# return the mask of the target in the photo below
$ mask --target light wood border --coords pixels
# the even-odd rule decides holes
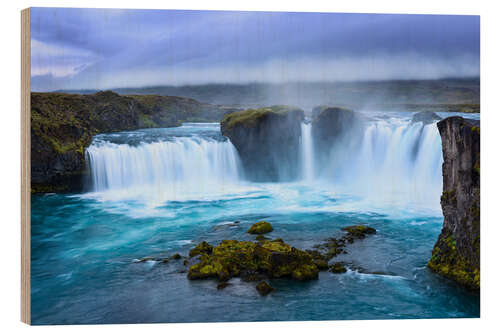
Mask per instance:
[[[30,289],[30,234],[30,212],[31,200],[30,185],[31,181],[30,164],[30,113],[31,108],[30,103],[31,99],[30,80],[31,65],[30,60],[31,53],[30,24],[30,8],[21,11],[21,321],[27,324],[31,324]]]

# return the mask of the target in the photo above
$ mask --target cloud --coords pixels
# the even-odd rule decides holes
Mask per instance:
[[[113,10],[35,8],[32,14],[32,35],[34,39],[32,72],[33,90],[65,89],[93,89],[170,84],[224,83],[305,81],[405,79],[479,76],[479,16],[344,14],[195,11]]]
[[[90,50],[81,49],[71,46],[65,45],[61,46],[57,45],[53,45],[39,41],[35,39],[31,39],[31,72],[33,76],[48,75],[55,77],[70,77],[77,74],[97,61],[99,57]]]

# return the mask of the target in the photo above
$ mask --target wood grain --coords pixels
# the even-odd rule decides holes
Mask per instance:
[[[30,153],[30,92],[30,72],[31,68],[30,57],[31,53],[30,24],[30,8],[21,11],[21,111],[21,321],[28,324],[31,324],[30,307],[30,214]]]

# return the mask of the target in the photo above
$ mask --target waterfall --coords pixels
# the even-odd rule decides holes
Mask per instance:
[[[311,131],[312,127],[311,123],[307,123],[303,122],[301,125],[301,165],[302,179],[305,181],[309,181],[313,180],[314,176],[314,149]]]
[[[240,178],[240,163],[236,150],[229,140],[218,140],[207,137],[172,137],[167,141],[144,143],[134,146],[127,144],[118,144],[107,141],[96,141],[87,150],[90,173],[94,191],[99,192],[110,190],[136,191],[142,189],[153,192],[156,196],[159,190],[164,199],[171,199],[187,193],[206,193],[217,191],[224,187],[236,183]]]
[[[244,191],[243,177],[241,164],[236,149],[228,139],[222,137],[218,125],[186,126],[175,129],[161,130],[157,133],[148,131],[110,134],[96,138],[86,153],[94,193],[104,193],[113,200],[141,199],[158,204],[165,201],[188,200],[201,200],[225,197]],[[311,123],[301,123],[300,159],[299,164],[301,172],[298,181],[328,189],[340,194],[352,194],[396,204],[396,199],[403,203],[410,202],[438,205],[442,187],[441,166],[442,162],[441,141],[436,124],[411,123],[408,119],[392,118],[367,122],[362,131],[353,132],[328,146],[329,151],[320,151],[314,146]]]
[[[321,176],[341,187],[343,191],[356,193],[379,200],[439,204],[442,187],[442,160],[441,139],[436,124],[423,125],[422,123],[413,123],[401,121],[377,121],[367,125],[362,136],[361,140],[357,140],[355,146],[343,143],[339,145],[334,145],[329,156],[328,165],[323,168]]]

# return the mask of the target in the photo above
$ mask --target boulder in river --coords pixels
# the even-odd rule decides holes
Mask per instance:
[[[268,294],[274,290],[267,282],[263,281],[256,286],[256,288],[260,295],[264,296]]]
[[[336,263],[332,264],[329,269],[330,272],[336,274],[346,273],[347,271],[344,264],[345,263],[339,262]]]
[[[365,238],[367,234],[374,234],[376,233],[376,229],[363,225],[352,225],[354,226],[349,226],[342,228],[342,230],[347,232],[349,236],[361,239]]]
[[[273,227],[272,226],[269,222],[263,221],[259,221],[251,226],[248,231],[249,234],[256,234],[260,235],[268,233],[273,231]]]

